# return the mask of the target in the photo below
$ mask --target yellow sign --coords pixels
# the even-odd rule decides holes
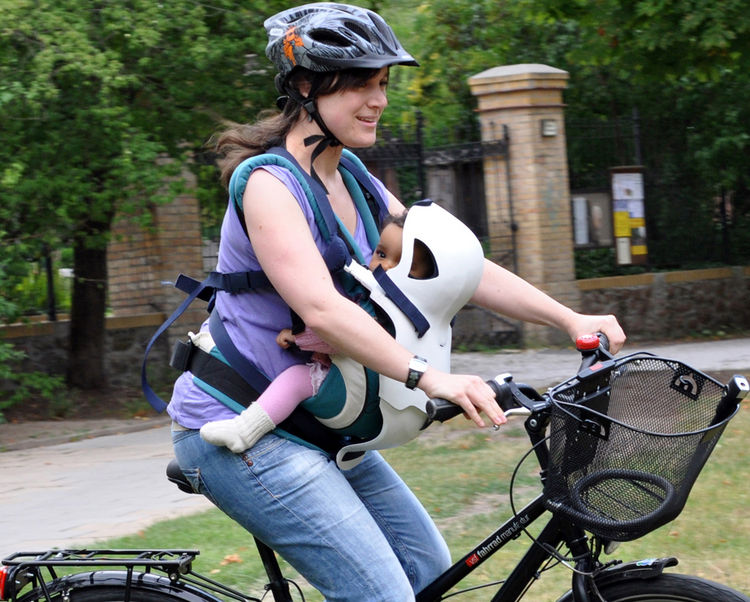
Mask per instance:
[[[614,211],[614,233],[615,237],[629,237],[631,233],[631,225],[630,216],[627,211]]]

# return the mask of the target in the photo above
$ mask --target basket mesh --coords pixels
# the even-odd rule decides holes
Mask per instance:
[[[573,520],[589,531],[609,540],[624,541],[636,539],[672,520],[681,512],[691,488],[736,407],[717,415],[717,409],[725,388],[715,380],[679,362],[651,356],[637,355],[624,358],[594,383],[587,381],[564,384],[550,391],[553,403],[550,426],[550,464],[544,490],[547,508]]]

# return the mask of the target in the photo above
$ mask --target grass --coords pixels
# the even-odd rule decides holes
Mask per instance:
[[[460,557],[510,515],[508,484],[517,462],[529,446],[518,418],[498,433],[477,430],[467,422],[457,419],[452,424],[432,426],[422,437],[401,448],[386,451],[385,455],[418,495],[443,532],[456,558]],[[677,556],[681,564],[673,571],[702,576],[750,594],[750,573],[745,566],[750,552],[750,490],[747,486],[747,468],[750,461],[750,407],[744,407],[730,424],[695,486],[682,516],[640,540],[622,544],[614,556],[625,561],[652,557]],[[197,571],[241,590],[257,594],[261,592],[264,575],[250,536],[216,509],[190,517],[162,522],[134,535],[100,543],[103,548],[196,548],[202,550],[195,567]],[[500,579],[509,572],[529,545],[528,538],[521,536],[482,565],[464,583],[469,586]],[[570,585],[570,572],[562,566],[543,574],[527,597],[535,602],[555,601]],[[516,480],[513,499],[518,506],[534,497],[539,489],[533,461],[529,460],[522,465]],[[486,591],[477,591],[456,598],[465,602],[487,600],[492,596]],[[306,600],[321,601],[317,593],[305,588]],[[288,577],[295,574],[290,568],[283,567]]]

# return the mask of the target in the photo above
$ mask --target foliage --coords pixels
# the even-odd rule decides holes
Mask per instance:
[[[3,116],[0,156],[0,194],[2,198],[3,242],[25,247],[27,256],[38,257],[45,246],[54,249],[70,245],[74,249],[75,275],[72,315],[73,355],[85,329],[88,341],[102,339],[86,329],[100,328],[105,307],[103,254],[115,212],[150,226],[152,204],[171,199],[176,191],[165,179],[177,172],[186,154],[201,146],[222,115],[240,119],[269,104],[272,94],[270,78],[253,64],[252,51],[263,46],[262,16],[281,2],[245,2],[240,7],[228,0],[217,0],[209,4],[167,0],[157,3],[144,0],[111,3],[94,0],[71,2],[0,0],[0,110]],[[82,346],[78,360],[92,368],[76,374],[96,374],[104,353],[94,345]]]
[[[39,395],[50,400],[59,395],[63,384],[62,378],[34,371],[30,372],[23,370],[23,361],[27,356],[24,352],[15,348],[12,343],[0,340],[0,422],[4,421],[3,410],[23,401],[34,395]],[[0,257],[0,281],[10,282],[19,280],[19,274],[13,274],[12,267],[20,263],[13,260],[13,250]],[[0,323],[13,321],[18,317],[20,312],[18,306],[0,295]]]
[[[23,280],[11,288],[11,297],[17,306],[23,308],[24,313],[37,313],[42,314],[47,312],[49,307],[47,275],[40,262],[35,262],[31,267]],[[66,312],[70,310],[71,297],[70,293],[71,283],[71,278],[60,275],[59,270],[54,270],[53,275],[53,288],[56,312]]]
[[[541,63],[564,69],[571,74],[566,96],[566,118],[570,124],[584,121],[610,128],[614,147],[596,155],[591,138],[574,139],[576,127],[568,127],[570,168],[582,186],[608,187],[607,169],[613,165],[632,164],[641,158],[647,169],[647,218],[650,257],[657,265],[676,266],[684,261],[749,260],[740,227],[750,213],[750,199],[747,168],[750,157],[750,107],[742,101],[750,85],[750,20],[740,0],[718,4],[655,0],[562,0],[429,0],[413,1],[403,16],[400,3],[388,2],[399,34],[423,66],[417,70],[398,69],[398,89],[392,93],[394,109],[404,112],[395,118],[406,121],[407,99],[423,111],[427,124],[440,124],[443,139],[449,138],[459,127],[472,128],[474,103],[467,81],[470,76],[498,65]],[[733,202],[729,226],[722,233],[716,212],[717,200],[725,192]],[[641,155],[634,146],[632,129],[623,127],[636,109],[640,115]]]

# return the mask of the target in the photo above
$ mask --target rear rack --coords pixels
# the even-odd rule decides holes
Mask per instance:
[[[162,549],[154,550],[132,549],[95,549],[63,549],[38,552],[20,552],[3,559],[2,563],[11,574],[13,584],[5,592],[7,600],[16,601],[19,593],[27,586],[40,587],[43,592],[38,600],[51,602],[47,589],[45,573],[53,580],[59,579],[58,571],[64,573],[68,567],[90,567],[96,569],[107,567],[116,567],[124,569],[126,576],[124,583],[128,588],[137,574],[163,574],[174,585],[180,582],[183,588],[193,586],[204,591],[198,597],[207,600],[220,600],[216,595],[242,602],[261,602],[257,599],[193,571],[193,562],[200,552],[196,550]]]
[[[9,566],[54,566],[58,567],[71,566],[81,567],[86,566],[116,566],[129,568],[144,567],[147,571],[152,568],[156,568],[168,573],[187,574],[191,569],[191,564],[199,554],[198,550],[146,550],[132,549],[110,550],[66,549],[64,550],[50,550],[42,552],[18,552],[2,560],[2,564]]]

